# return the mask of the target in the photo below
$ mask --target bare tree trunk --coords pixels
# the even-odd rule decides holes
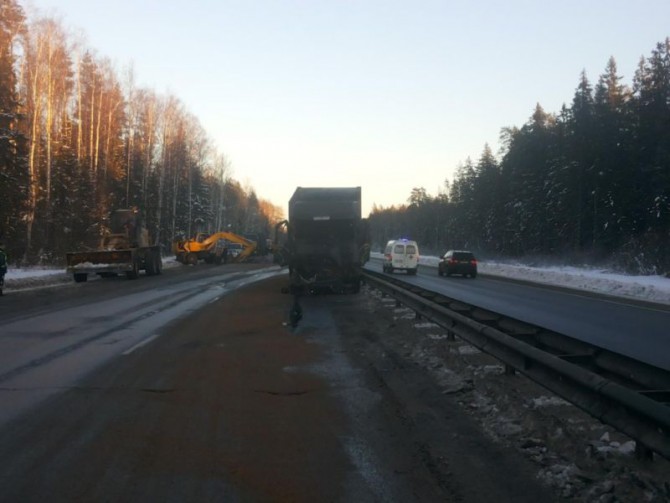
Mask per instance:
[[[127,90],[126,95],[127,103],[126,108],[127,112],[126,149],[126,184],[125,203],[126,207],[131,207],[131,202],[130,191],[133,166],[135,130],[137,126],[137,115],[138,103],[136,102],[134,88],[134,76],[132,66],[128,68],[127,81]]]
[[[107,116],[106,134],[105,143],[105,152],[104,157],[106,166],[105,171],[107,170],[107,166],[110,166],[113,159],[111,149],[113,132],[112,129],[114,117],[117,109],[122,102],[118,99],[109,109]]]
[[[176,217],[178,186],[177,173],[179,172],[175,166],[173,174],[172,193],[171,227],[171,234],[170,241],[174,241],[176,236]]]
[[[100,130],[102,117],[103,101],[103,85],[101,82],[98,103],[97,119],[95,130],[94,162],[94,171],[97,172],[99,167],[100,136]],[[103,175],[104,180],[106,181],[106,165]]]
[[[192,212],[192,208],[193,204],[192,197],[192,167],[190,162],[188,162],[188,215],[187,226],[188,224],[187,231],[189,236],[192,235],[192,219],[193,221]]]
[[[148,137],[148,142],[145,146],[145,164],[142,179],[143,207],[147,208],[148,186],[148,179],[152,168],[153,160],[154,138],[156,123],[156,115],[158,103],[155,96],[151,95],[151,100],[148,105],[146,131],[146,137]]]
[[[170,153],[171,134],[173,126],[173,119],[175,112],[175,106],[173,98],[168,98],[165,103],[162,113],[162,156],[161,169],[159,173],[158,201],[157,210],[157,223],[156,236],[160,231],[163,218],[163,210],[165,195],[164,196],[165,179],[168,168],[171,164]],[[174,234],[169,238],[171,243],[174,239]]]
[[[83,143],[83,134],[82,99],[81,70],[81,59],[78,53],[77,58],[77,68],[76,72],[77,78],[77,125],[77,161],[79,166],[81,167]]]
[[[29,176],[28,199],[28,207],[26,213],[26,246],[23,260],[25,263],[28,259],[28,254],[32,247],[33,233],[33,229],[37,208],[37,194],[39,183],[38,164],[38,147],[39,143],[41,110],[40,102],[41,98],[39,62],[43,49],[42,39],[38,39],[36,51],[33,55],[34,61],[26,61],[27,66],[32,67],[32,71],[28,70],[31,79],[30,84],[30,92],[29,101],[32,105],[31,116],[31,132],[29,142],[29,157],[28,162]]]
[[[95,170],[94,158],[93,153],[94,140],[95,108],[95,89],[97,81],[97,78],[94,78],[93,83],[93,87],[91,90],[89,120],[89,141],[88,152],[90,173],[93,178],[94,184],[97,182],[97,174]]]
[[[50,214],[51,184],[52,156],[52,139],[53,117],[53,74],[52,67],[53,49],[52,40],[48,40],[48,44],[47,75],[46,115],[46,122],[45,126],[46,138],[46,164],[45,168],[46,182],[45,198],[46,206],[46,216],[48,221]]]

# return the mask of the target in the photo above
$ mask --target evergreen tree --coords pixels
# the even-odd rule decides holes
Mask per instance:
[[[641,62],[634,80],[634,86],[638,119],[637,144],[635,150],[635,160],[638,166],[640,200],[636,204],[635,231],[641,240],[640,249],[645,249],[648,256],[653,256],[655,264],[666,269],[670,269],[670,254],[667,250],[668,235],[670,234],[670,37],[658,44],[646,62]]]
[[[546,113],[538,102],[528,123],[521,128],[509,141],[509,147],[502,161],[501,170],[507,192],[504,203],[505,225],[504,249],[509,253],[515,254],[540,252],[546,248],[548,236],[545,225],[547,204],[545,198],[547,193],[546,180],[550,165],[549,161],[552,150],[552,129],[556,118]]]
[[[600,76],[595,92],[595,124],[596,158],[595,169],[597,174],[594,195],[593,244],[605,253],[610,252],[619,245],[621,236],[630,232],[631,211],[639,194],[634,181],[635,168],[631,158],[633,136],[631,134],[635,127],[629,107],[631,92],[628,88],[620,83],[621,78],[618,74],[616,62],[612,56],[608,62],[604,73]]]
[[[476,238],[477,248],[496,250],[499,238],[498,230],[504,221],[500,218],[500,211],[502,207],[502,195],[500,191],[500,174],[498,164],[488,144],[485,144],[483,152],[475,169],[474,217],[479,224],[474,230],[477,234]]]
[[[570,131],[570,141],[568,157],[571,161],[573,183],[569,190],[569,194],[574,210],[574,216],[576,224],[574,245],[576,250],[580,251],[593,243],[593,199],[597,174],[594,131],[595,117],[594,99],[591,85],[583,71],[573,99],[569,123]]]
[[[450,247],[457,248],[466,248],[476,241],[476,231],[474,230],[478,224],[476,219],[475,196],[476,186],[475,182],[476,178],[476,174],[474,166],[470,158],[468,158],[465,163],[458,167],[453,183],[451,184],[449,197],[450,203],[449,217],[447,227],[448,238],[450,243]]]

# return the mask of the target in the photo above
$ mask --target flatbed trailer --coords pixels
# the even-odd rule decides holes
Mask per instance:
[[[162,263],[161,252],[159,244],[149,244],[149,232],[144,226],[139,210],[132,208],[115,210],[110,217],[110,231],[103,236],[97,249],[76,251],[66,253],[66,272],[72,274],[75,282],[86,282],[89,274],[96,274],[105,277],[115,276],[124,273],[129,280],[138,278],[140,271],[144,270],[148,276],[162,273]]]
[[[162,261],[160,257],[160,248],[156,246],[121,249],[72,252],[66,254],[67,272],[73,274],[75,282],[82,282],[87,280],[89,274],[96,274],[106,277],[125,274],[128,279],[136,279],[140,271],[144,270],[148,276],[162,273]]]

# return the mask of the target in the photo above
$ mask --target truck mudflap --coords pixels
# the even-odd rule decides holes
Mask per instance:
[[[79,273],[83,274],[90,273],[102,273],[106,272],[113,273],[121,273],[135,270],[134,259],[132,250],[108,250],[110,251],[98,250],[100,251],[80,252],[66,253],[67,273]]]

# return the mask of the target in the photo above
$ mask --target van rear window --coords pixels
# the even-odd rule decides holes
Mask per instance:
[[[407,245],[406,249],[406,253],[409,254],[416,254],[417,252],[416,247],[413,245]]]
[[[404,253],[405,249],[404,251],[405,246],[401,244],[397,244],[394,248],[394,253]]]

